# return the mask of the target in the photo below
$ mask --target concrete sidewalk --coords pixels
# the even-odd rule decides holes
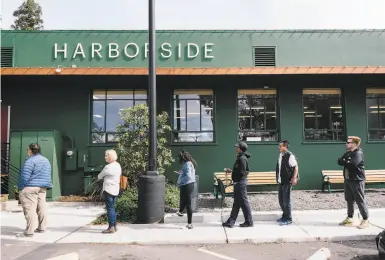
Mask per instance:
[[[341,227],[337,225],[346,215],[346,210],[312,211],[293,212],[293,225],[279,227],[275,220],[280,217],[280,212],[254,212],[254,228],[241,228],[237,227],[230,229],[221,227],[221,222],[227,219],[229,213],[198,213],[193,216],[194,229],[190,230],[185,228],[186,217],[179,217],[174,214],[166,214],[165,219],[165,224],[139,225],[118,225],[119,231],[114,234],[105,235],[100,233],[106,226],[87,225],[103,212],[103,207],[85,203],[50,203],[49,212],[49,229],[46,233],[38,234],[31,238],[15,238],[16,233],[21,232],[25,224],[23,212],[11,212],[3,211],[1,216],[2,238],[49,243],[113,243],[149,245],[180,244],[189,245],[239,243],[307,242],[314,241],[373,240],[377,234],[385,228],[385,209],[370,209],[370,220],[372,224],[368,229],[360,230],[354,227]],[[243,216],[239,215],[238,223],[243,222]]]

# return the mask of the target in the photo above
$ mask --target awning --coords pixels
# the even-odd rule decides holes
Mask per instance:
[[[332,67],[262,67],[240,68],[157,68],[157,75],[277,75],[310,74],[385,74],[385,66],[334,66]],[[74,68],[1,68],[1,75],[148,75],[148,68],[101,68]]]

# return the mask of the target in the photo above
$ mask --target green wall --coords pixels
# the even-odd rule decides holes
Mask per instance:
[[[158,54],[158,66],[164,67],[253,67],[253,46],[276,46],[276,67],[291,66],[385,66],[385,30],[312,30],[258,31],[157,31],[157,37],[158,51],[163,43],[170,43],[173,54],[170,58],[163,58]],[[14,67],[55,67],[59,65],[66,67],[74,65],[78,67],[147,67],[148,61],[144,54],[145,43],[149,41],[147,31],[42,31],[35,32],[14,31],[1,31],[1,47],[14,47]],[[140,48],[140,54],[135,59],[128,59],[124,54],[124,46],[129,43],[136,43]],[[186,47],[187,43],[196,43],[200,49],[200,55],[192,59],[186,58]],[[120,56],[116,58],[108,58],[108,52],[107,48],[109,43],[115,43],[119,45]],[[60,49],[67,43],[68,56],[65,60],[60,53],[55,60],[54,51],[55,42]],[[204,43],[213,43],[212,52],[213,58],[202,58]],[[98,43],[102,45],[101,58],[96,54],[92,59],[92,43]],[[79,42],[84,50],[85,57],[77,56],[73,58],[73,53]],[[182,55],[178,59],[178,43],[182,44]],[[134,53],[129,47],[129,53]]]
[[[304,143],[302,136],[303,127],[302,110],[302,87],[337,87],[342,88],[345,97],[347,130],[347,135],[359,135],[362,139],[362,146],[365,151],[366,169],[385,169],[384,156],[382,152],[385,148],[385,142],[367,143],[365,91],[365,87],[385,87],[385,75],[289,75],[285,76],[190,76],[159,76],[157,80],[158,92],[158,110],[171,111],[171,97],[173,88],[213,88],[215,92],[216,112],[216,144],[178,145],[171,145],[175,155],[180,148],[187,149],[197,159],[201,191],[206,193],[212,189],[212,172],[221,171],[225,167],[231,167],[235,158],[234,145],[237,141],[237,88],[257,88],[266,85],[278,89],[281,138],[290,140],[291,148],[299,160],[301,179],[298,189],[321,189],[321,181],[320,170],[325,169],[339,169],[335,159],[344,152],[344,143]],[[11,129],[55,129],[74,138],[77,149],[88,149],[90,153],[90,165],[103,164],[105,146],[89,144],[89,99],[92,88],[103,88],[107,86],[113,88],[145,88],[147,84],[147,77],[119,76],[5,76],[2,79],[2,99],[5,104],[11,105]],[[249,150],[252,154],[250,165],[252,171],[274,171],[278,152],[277,143],[272,144],[250,144]],[[81,191],[83,183],[83,169],[75,172],[62,172],[64,194],[75,194]],[[167,174],[172,179],[176,178],[173,172],[179,166],[175,165]]]

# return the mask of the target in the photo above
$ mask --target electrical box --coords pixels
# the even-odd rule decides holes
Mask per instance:
[[[65,152],[65,170],[68,171],[73,171],[77,170],[78,166],[78,154],[76,149],[67,149]]]

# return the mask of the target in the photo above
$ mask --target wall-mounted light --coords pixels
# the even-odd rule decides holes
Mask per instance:
[[[62,71],[63,66],[59,65],[58,66],[55,71],[56,71],[57,74],[60,74]]]

